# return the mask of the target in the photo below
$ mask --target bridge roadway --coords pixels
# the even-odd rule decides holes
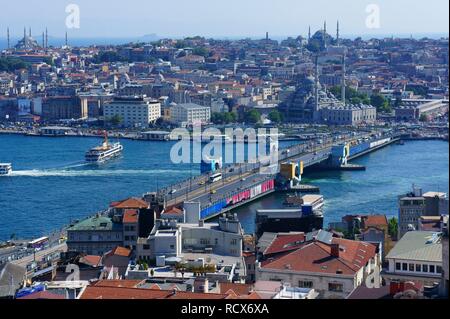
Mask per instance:
[[[202,209],[212,205],[225,198],[237,193],[242,190],[248,189],[252,187],[274,178],[276,174],[266,174],[260,172],[261,167],[261,163],[242,163],[224,167],[221,171],[223,176],[222,180],[214,183],[209,183],[209,178],[210,174],[201,175],[160,190],[158,195],[163,198],[166,207],[171,206],[178,205],[186,201],[199,201]],[[323,144],[319,144],[315,142],[295,145],[279,150],[279,163],[291,161],[304,161],[304,167],[311,166],[327,160],[331,153],[331,147],[336,144],[339,144],[368,136],[373,133],[364,133],[357,136],[333,142],[327,141]]]

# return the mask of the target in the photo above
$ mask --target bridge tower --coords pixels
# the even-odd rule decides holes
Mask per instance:
[[[280,165],[280,178],[282,183],[290,189],[301,184],[299,183],[301,182],[304,169],[304,165],[303,161],[299,161],[301,162],[296,162],[284,163]]]
[[[346,144],[342,144],[334,146],[332,148],[330,160],[331,160],[331,166],[335,168],[340,168],[338,167],[346,166],[348,163],[348,158],[350,155],[350,146],[347,142]]]

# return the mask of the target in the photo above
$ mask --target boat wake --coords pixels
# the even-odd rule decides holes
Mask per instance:
[[[189,171],[185,171],[163,170],[22,170],[18,171],[14,171],[8,176],[15,177],[20,177],[18,176],[27,177],[93,177],[116,176],[128,176],[132,175],[139,176],[146,175],[150,176],[155,175],[170,173],[179,173],[177,174],[189,173]]]

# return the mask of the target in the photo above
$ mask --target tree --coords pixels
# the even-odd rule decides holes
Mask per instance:
[[[246,111],[245,118],[246,122],[254,124],[259,123],[261,119],[261,117],[260,113],[256,110],[255,111],[254,109],[247,112]]]
[[[371,96],[370,101],[372,106],[376,107],[378,111],[385,112],[390,112],[391,110],[391,108],[387,100],[382,95],[378,94],[375,94]]]
[[[209,56],[209,51],[204,47],[197,47],[193,49],[193,54],[196,55],[205,57],[205,58]]]
[[[396,107],[396,108],[400,106],[401,106],[402,102],[402,99],[399,97],[397,97],[394,103],[394,107]]]
[[[275,110],[271,112],[270,112],[268,116],[270,121],[274,123],[281,123],[283,121],[283,117],[281,113],[279,111]]]
[[[29,64],[25,62],[18,58],[12,57],[6,57],[4,58],[0,58],[0,71],[12,72],[19,69],[24,69],[29,67]]]
[[[422,122],[427,122],[428,120],[428,116],[426,114],[422,113],[419,118],[419,121]]]
[[[397,238],[398,228],[398,222],[397,218],[393,217],[389,220],[388,229],[388,233],[391,237],[391,238],[395,239]]]
[[[109,121],[111,124],[111,125],[116,127],[120,125],[121,124],[123,120],[121,116],[117,114],[113,116],[109,119]]]

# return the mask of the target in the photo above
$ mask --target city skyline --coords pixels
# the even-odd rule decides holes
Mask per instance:
[[[40,4],[34,3],[23,6],[7,3],[3,4],[4,10],[0,13],[1,27],[4,34],[9,27],[12,39],[20,36],[24,27],[31,27],[34,35],[39,35],[47,27],[52,37],[63,37],[67,30],[71,38],[92,38],[99,37],[110,38],[155,36],[160,37],[173,37],[178,38],[197,35],[220,38],[264,37],[266,31],[273,37],[279,38],[298,35],[306,35],[310,25],[313,31],[322,29],[324,20],[328,22],[328,32],[334,35],[338,19],[341,25],[341,36],[346,37],[367,36],[371,37],[448,34],[448,2],[441,0],[428,1],[425,6],[422,1],[415,0],[413,6],[410,1],[401,0],[394,3],[382,0],[375,3],[346,0],[337,3],[321,0],[310,4],[303,1],[284,0],[275,2],[267,0],[260,1],[252,0],[242,3],[232,0],[222,5],[211,6],[204,0],[196,0],[188,5],[174,0],[168,1],[164,6],[158,5],[153,1],[132,0],[124,6],[116,2],[104,7],[104,0],[94,3],[83,0],[73,2],[80,10],[79,28],[68,28],[65,21],[72,11],[66,12],[66,7],[72,3],[50,4],[49,0],[43,0]],[[367,26],[368,16],[375,14],[371,5],[377,5],[379,9],[379,27]],[[47,8],[37,17],[35,11]],[[399,16],[398,12],[406,13]],[[179,20],[180,16],[187,17]],[[221,14],[228,11],[230,14]]]

